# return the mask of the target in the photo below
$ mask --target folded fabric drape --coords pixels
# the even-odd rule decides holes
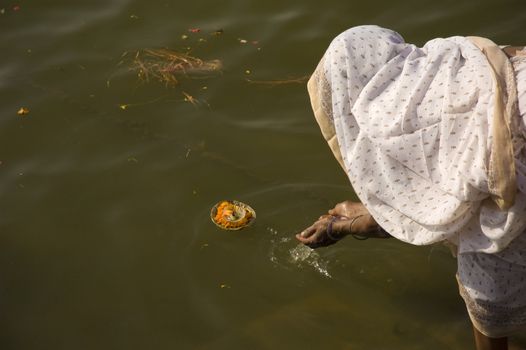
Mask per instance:
[[[495,44],[484,38],[449,37],[431,40],[421,48],[405,42],[398,33],[378,26],[361,26],[352,28],[335,38],[318,65],[308,84],[313,109],[323,134],[335,156],[345,170],[356,193],[378,223],[389,233],[399,239],[417,245],[448,241],[458,246],[458,252],[478,252],[493,253],[501,251],[516,237],[526,229],[526,186],[525,127],[517,112],[517,102],[513,70],[505,56]]]

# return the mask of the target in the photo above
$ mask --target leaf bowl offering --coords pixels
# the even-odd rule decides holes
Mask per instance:
[[[247,204],[234,200],[223,200],[212,207],[210,215],[212,222],[221,229],[230,230],[240,230],[249,226],[256,220],[256,212]]]

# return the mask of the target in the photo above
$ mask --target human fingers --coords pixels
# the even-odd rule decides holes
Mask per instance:
[[[297,239],[306,244],[316,243],[320,243],[325,239],[326,229],[327,224],[329,220],[327,219],[323,219],[317,221],[312,225],[308,228],[296,236]]]
[[[303,238],[300,241],[308,246],[317,245],[323,242],[324,240],[323,234],[319,228],[317,228],[309,237]]]
[[[328,238],[327,234],[326,227],[320,225],[316,227],[316,230],[313,235],[311,235],[307,241],[302,243],[313,249],[315,249],[321,247],[327,246],[334,243],[336,241],[332,241],[334,240]]]
[[[329,214],[335,216],[345,216],[346,213],[347,215],[347,210],[345,203],[347,202],[343,202],[336,204],[330,211],[329,209]]]
[[[337,204],[333,209],[328,212],[332,215],[344,216],[350,218],[360,215],[368,213],[367,209],[363,205],[363,204],[359,202],[354,202],[349,200]]]
[[[296,233],[296,238],[302,242],[306,242],[309,241],[309,237],[311,237],[316,231],[314,225],[312,225],[301,232],[297,234]]]
[[[328,215],[331,216],[343,216],[340,211],[339,211],[334,208],[328,211]]]

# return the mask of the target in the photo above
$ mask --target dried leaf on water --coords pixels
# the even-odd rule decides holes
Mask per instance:
[[[183,91],[182,94],[185,96],[184,99],[185,102],[188,102],[195,106],[197,106],[200,102],[199,100],[195,98],[191,95],[186,92]]]
[[[205,104],[209,109],[210,107],[209,103],[205,100],[196,98],[184,91],[182,91],[182,93],[184,97],[184,101],[189,103],[196,107],[196,108]]]
[[[123,104],[118,105],[118,109],[119,108],[122,110],[126,110],[132,107],[144,106],[147,105],[156,103],[166,98],[165,94],[164,96],[160,96],[154,99],[142,102],[131,103]],[[166,100],[164,101],[168,102],[170,101]]]
[[[27,115],[29,113],[29,109],[24,107],[21,107],[17,112],[18,115],[21,116]]]

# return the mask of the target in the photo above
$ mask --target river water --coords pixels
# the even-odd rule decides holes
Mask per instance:
[[[411,42],[421,44],[433,37],[457,35],[482,35],[500,43],[525,44],[526,3],[519,1],[333,1],[226,1],[108,0],[102,1],[22,0],[15,2],[0,1],[0,100],[0,348],[5,349],[466,349],[472,346],[470,324],[456,288],[454,259],[444,247],[412,247],[394,240],[356,241],[349,238],[332,247],[311,251],[299,245],[292,237],[339,201],[355,198],[347,180],[324,143],[312,115],[304,82],[276,85],[248,82],[300,78],[312,72],[332,37],[351,26],[372,23],[395,29]],[[222,73],[197,79],[181,78],[176,88],[155,82],[141,83],[129,66],[129,57],[139,49],[164,47],[223,62]],[[237,199],[250,204],[258,212],[255,226],[238,232],[219,231],[209,220],[210,207],[221,199]],[[30,113],[17,115],[22,106]]]

